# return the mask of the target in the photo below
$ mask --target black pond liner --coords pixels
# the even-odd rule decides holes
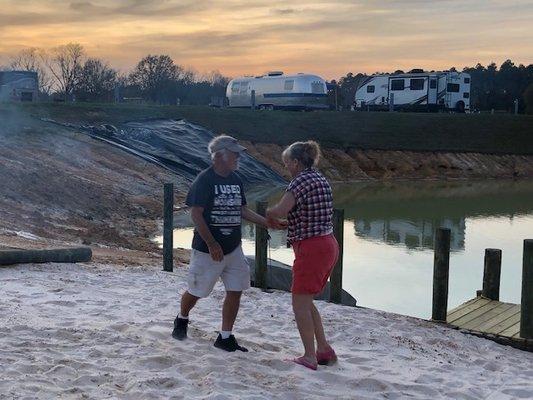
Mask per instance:
[[[68,127],[80,129],[94,138],[108,143],[186,178],[192,181],[199,172],[211,165],[211,160],[207,150],[208,143],[215,136],[212,132],[202,127],[183,120],[159,119],[152,119],[148,120],[128,122],[117,129],[110,125],[94,126],[76,126],[69,124],[60,124]],[[260,162],[245,152],[239,160],[239,168],[237,172],[245,184],[250,185],[263,184],[267,183],[281,185],[286,183],[285,179],[266,165]]]

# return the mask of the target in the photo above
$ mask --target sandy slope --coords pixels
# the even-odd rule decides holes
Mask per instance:
[[[318,303],[340,360],[336,366],[320,367],[317,373],[282,360],[297,355],[301,348],[290,308],[290,294],[276,292],[269,295],[253,288],[245,294],[235,334],[251,352],[228,354],[212,346],[220,321],[220,307],[224,292],[218,285],[212,296],[200,302],[191,315],[190,339],[182,343],[172,339],[170,333],[178,302],[178,294],[183,290],[186,268],[180,268],[173,273],[161,272],[159,259],[142,267],[118,268],[107,263],[22,265],[0,268],[0,398],[5,399],[85,399],[233,399],[237,398],[250,399],[404,399],[509,399],[533,397],[533,355],[421,320],[359,308],[348,308],[322,302]]]

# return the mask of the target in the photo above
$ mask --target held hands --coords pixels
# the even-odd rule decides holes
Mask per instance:
[[[283,220],[270,217],[266,218],[267,223],[267,227],[271,229],[282,230],[283,230],[287,229],[288,224],[286,220]]]
[[[220,245],[217,241],[215,241],[207,243],[208,249],[211,256],[214,261],[218,262],[222,261],[224,256],[223,251]]]

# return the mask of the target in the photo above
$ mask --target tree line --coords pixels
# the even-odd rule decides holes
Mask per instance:
[[[487,111],[493,110],[510,112],[514,111],[514,101],[518,98],[519,112],[533,113],[533,63],[526,66],[522,64],[517,66],[511,60],[507,60],[499,67],[494,63],[484,66],[479,63],[473,67],[465,67],[462,71],[471,74],[471,86],[470,101],[472,110]],[[337,84],[337,102],[345,107],[350,107],[353,103],[355,93],[360,84],[369,76],[361,73],[349,73],[333,83]],[[398,70],[392,73],[404,73],[404,71]],[[449,71],[458,71],[452,67]]]
[[[140,100],[157,104],[208,104],[215,98],[220,99],[224,98],[227,84],[231,78],[224,76],[217,71],[202,75],[175,63],[169,55],[148,55],[142,58],[129,73],[122,73],[110,67],[108,63],[101,59],[88,57],[80,44],[70,43],[47,51],[36,48],[24,49],[12,58],[7,69],[37,71],[39,78],[39,90],[42,97],[68,101],[107,102],[122,99]],[[471,74],[471,109],[483,111],[495,110],[513,112],[515,99],[519,100],[519,112],[527,112],[533,114],[533,64],[516,66],[511,60],[507,60],[499,67],[494,63],[484,66],[478,63],[475,67],[464,67],[463,71]],[[332,106],[341,106],[348,109],[353,103],[356,90],[361,83],[369,75],[351,72],[339,79],[330,82],[329,100]],[[393,73],[404,73],[398,70]]]
[[[220,98],[225,96],[225,89],[230,79],[215,71],[202,75],[176,64],[169,55],[148,55],[142,58],[129,73],[121,73],[109,66],[107,62],[101,59],[88,57],[83,47],[75,42],[47,50],[33,48],[25,49],[13,56],[6,70],[37,71],[39,82],[39,91],[41,99],[52,99],[58,101],[104,102],[127,100],[135,101],[140,100],[151,103],[160,104],[207,104],[215,97]]]

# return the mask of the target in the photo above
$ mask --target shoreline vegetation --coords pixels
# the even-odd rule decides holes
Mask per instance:
[[[40,118],[49,118],[63,122],[83,124],[101,124],[105,123],[119,125],[127,121],[159,118],[184,119],[208,129],[217,134],[225,133],[253,143],[270,143],[284,146],[299,140],[318,140],[323,148],[349,150],[377,150],[435,152],[469,152],[493,154],[510,154],[533,155],[533,116],[505,114],[473,114],[374,112],[327,111],[307,112],[265,111],[242,109],[221,109],[204,106],[164,106],[141,104],[48,103],[5,104],[0,104],[0,115],[17,112]]]

